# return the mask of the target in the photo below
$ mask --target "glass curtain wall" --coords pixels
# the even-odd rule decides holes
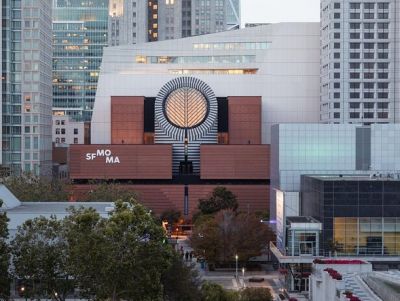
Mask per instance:
[[[54,45],[53,68],[53,112],[59,115],[67,115],[71,116],[73,120],[82,121],[90,121],[92,114],[101,62],[103,51],[103,47],[107,46],[108,18],[108,0],[98,0],[94,1],[84,0],[54,0],[53,23]]]

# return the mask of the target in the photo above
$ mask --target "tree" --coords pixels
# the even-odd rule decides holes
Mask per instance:
[[[243,301],[272,301],[273,299],[272,295],[269,289],[260,287],[256,288],[252,288],[248,287],[249,288],[246,288],[240,292],[240,300]]]
[[[73,289],[73,283],[69,278],[66,271],[67,254],[66,251],[66,244],[62,237],[62,223],[53,216],[48,219],[44,217],[39,217],[32,220],[28,220],[18,228],[17,233],[11,244],[14,272],[15,277],[21,279],[26,285],[24,293],[26,297],[35,298],[50,298],[62,301],[65,300],[67,293]]]
[[[122,299],[131,300],[162,300],[163,292],[161,277],[170,265],[172,254],[172,249],[165,241],[165,235],[162,227],[156,224],[153,218],[145,208],[133,200],[128,202],[116,201],[114,210],[108,219],[101,218],[93,209],[73,209],[66,221],[66,234],[70,258],[69,271],[76,280],[84,295],[89,298],[118,300]]]
[[[181,211],[173,209],[170,209],[165,211],[160,215],[160,219],[163,221],[167,221],[169,226],[173,227],[172,226],[180,221],[182,217],[182,215]]]
[[[9,268],[10,256],[9,247],[7,242],[9,234],[8,228],[8,224],[9,220],[5,212],[0,212],[0,300],[8,300],[10,295],[10,284],[11,282],[9,272]],[[3,205],[3,201],[4,200],[0,199],[0,211]]]
[[[204,301],[236,301],[240,300],[239,297],[239,293],[237,292],[232,292],[225,290],[222,286],[215,283],[207,282],[202,285],[201,290],[201,300]]]
[[[128,203],[131,199],[137,199],[137,193],[128,190],[119,184],[113,183],[100,183],[95,186],[95,188],[87,193],[87,200],[97,202],[114,202],[118,200],[121,200]]]
[[[22,201],[64,201],[68,200],[68,193],[67,184],[55,178],[53,179],[43,177],[39,177],[29,173],[26,173],[20,176],[14,176],[4,179],[4,183],[17,198]]]
[[[241,261],[246,261],[252,257],[260,255],[267,245],[269,240],[273,238],[273,234],[267,225],[260,223],[260,220],[253,214],[237,214],[231,210],[222,210],[211,219],[205,220],[202,224],[197,224],[190,239],[191,244],[197,254],[201,254],[211,263],[232,261],[237,253]]]
[[[193,266],[188,266],[183,263],[181,255],[180,257],[176,252],[172,258],[172,263],[168,270],[166,270],[162,277],[162,282],[164,291],[163,296],[163,301],[201,301],[200,290],[201,280],[197,272]]]
[[[211,195],[206,199],[200,199],[199,202],[198,208],[202,214],[213,214],[221,210],[226,209],[230,209],[236,211],[238,207],[237,197],[230,191],[224,187],[216,187],[213,191]]]

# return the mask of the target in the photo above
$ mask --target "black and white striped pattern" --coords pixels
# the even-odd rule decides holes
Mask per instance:
[[[193,162],[194,173],[199,173],[200,161],[200,145],[203,143],[217,143],[218,107],[217,101],[214,93],[208,85],[202,81],[196,78],[183,76],[185,77],[179,77],[170,81],[163,86],[157,96],[155,104],[155,143],[173,144],[173,172],[178,174],[179,166],[179,162],[184,160],[184,145],[185,131],[187,130],[189,146],[188,149],[189,160]],[[190,99],[190,103],[197,100],[202,101],[206,98],[208,107],[205,119],[199,124],[193,123],[195,126],[186,128],[177,126],[170,122],[165,114],[166,110],[165,103],[169,96],[176,91],[180,89],[188,89],[186,88],[198,90],[205,98],[200,98],[198,93],[193,93],[195,98]]]

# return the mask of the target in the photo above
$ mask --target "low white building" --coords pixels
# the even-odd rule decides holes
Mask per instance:
[[[68,116],[61,116],[53,115],[52,118],[53,127],[52,128],[52,139],[53,143],[60,144],[85,144],[85,123],[82,121],[75,121],[71,120]]]

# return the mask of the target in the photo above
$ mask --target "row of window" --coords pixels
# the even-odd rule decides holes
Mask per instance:
[[[352,119],[361,119],[359,118],[368,119],[374,119],[375,117],[379,119],[388,119],[389,117],[389,116],[388,112],[377,112],[375,116],[374,112],[365,112],[362,114],[359,112],[350,112],[349,114],[349,118]],[[335,112],[333,113],[333,117],[334,119],[338,119],[342,118],[339,116],[341,116],[340,112]]]
[[[357,62],[350,62],[349,64],[349,68],[352,69],[359,69],[362,67],[365,69],[375,69],[373,68],[377,67],[377,69],[388,69],[389,67],[389,63],[387,62],[377,62],[379,63],[367,62],[363,63]],[[341,65],[339,62],[335,62],[334,64],[333,62],[334,69],[340,69]]]
[[[350,92],[349,94],[349,98],[352,99],[357,99],[361,98],[360,96],[362,95],[364,99],[372,99],[376,98],[381,99],[388,99],[389,97],[389,93],[385,92],[379,92],[375,94],[374,92],[365,92],[362,94],[359,92]],[[335,99],[337,99],[341,98],[341,94],[338,92],[336,92],[333,94]]]
[[[389,17],[389,13],[385,12],[378,12],[376,15],[378,19],[388,19]],[[375,19],[375,13],[371,12],[364,12],[363,17],[365,19]],[[349,15],[350,19],[360,19],[362,15],[360,13],[356,13],[352,12]],[[335,13],[335,19],[341,18],[340,17],[340,13]],[[339,15],[337,18],[336,16],[337,14]]]
[[[256,56],[252,55],[236,55],[228,56],[230,55],[220,56],[150,56],[136,55],[136,63],[149,64],[188,64],[197,63],[201,64],[214,63],[251,63],[255,62]]]
[[[389,39],[389,33],[385,32],[379,33],[375,36],[375,33],[371,32],[366,32],[363,34],[363,38],[368,40],[369,39],[375,39],[376,36],[377,38],[378,39],[385,40]],[[349,34],[349,38],[352,39],[361,39],[361,33],[355,33],[353,32]],[[334,34],[334,39],[340,39],[341,37],[340,33],[336,32]]]
[[[375,103],[373,102],[363,102],[365,103],[357,102],[349,102],[348,105],[350,109],[360,109],[362,104],[364,109],[373,109],[375,108]],[[388,109],[389,107],[389,103],[387,102],[378,102],[377,104],[376,102],[376,107],[379,109]],[[340,109],[341,105],[341,103],[339,102],[333,102],[335,103],[331,103],[330,107],[336,109]]]
[[[59,135],[60,134],[65,135],[66,133],[66,129],[64,128],[56,128],[55,130],[55,134]],[[79,132],[77,128],[74,128],[74,135],[78,135]]]
[[[256,49],[254,50],[264,49],[268,49],[271,43],[269,42],[238,42],[234,43],[226,42],[222,42],[218,43],[194,43],[193,45],[193,49],[202,49],[207,50],[211,49],[220,50],[249,50]]]
[[[58,136],[55,140],[56,143],[66,143],[66,138],[58,138]],[[73,142],[74,144],[78,144],[79,143],[78,138],[74,138]]]

